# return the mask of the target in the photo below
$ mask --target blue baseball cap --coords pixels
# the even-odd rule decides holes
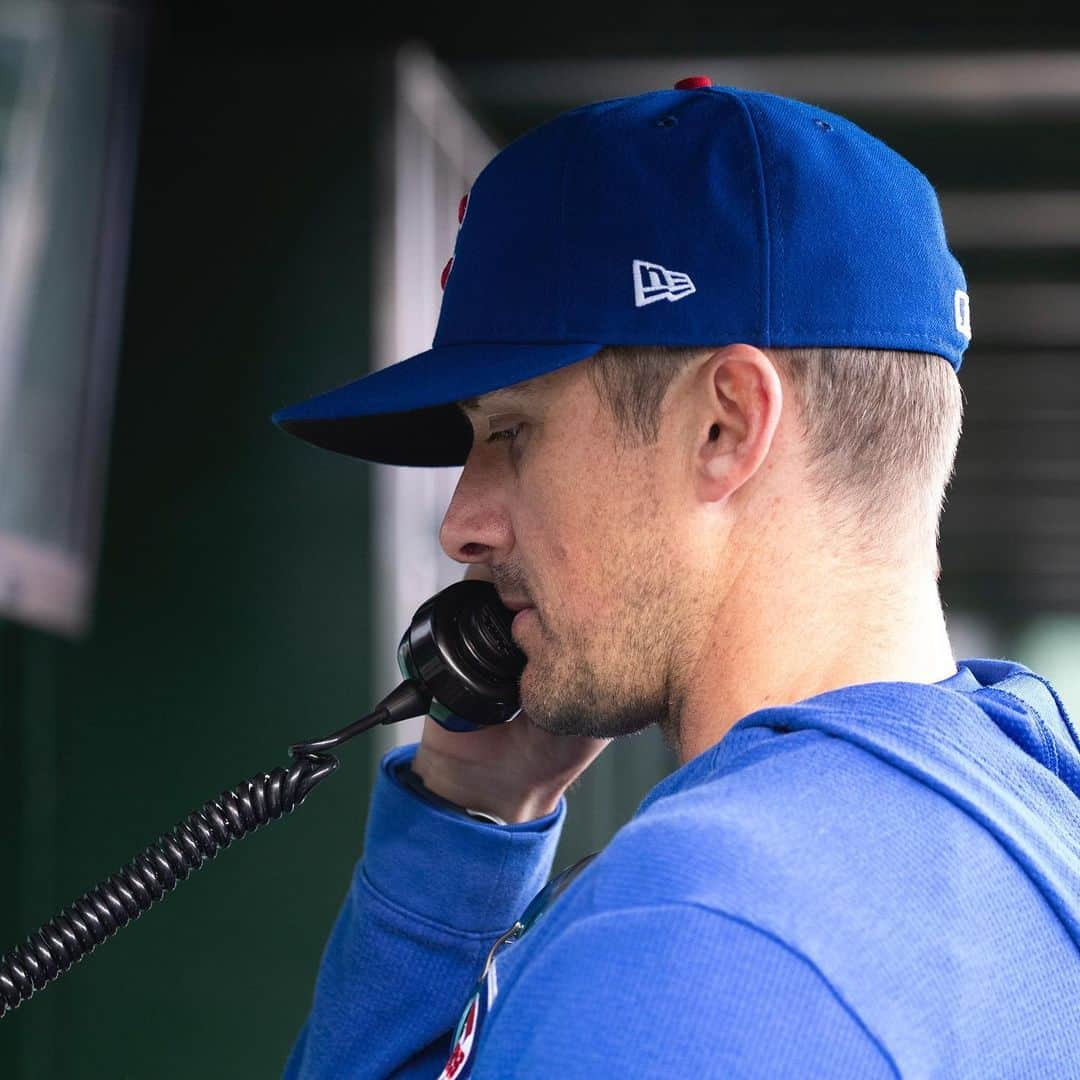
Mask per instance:
[[[272,414],[276,425],[310,443],[369,461],[414,466],[464,465],[472,444],[472,427],[454,403],[551,372],[592,356],[608,345],[720,346],[738,342],[765,347],[833,346],[906,350],[938,354],[958,370],[971,335],[969,302],[962,268],[949,251],[936,194],[926,177],[899,154],[845,118],[793,99],[712,84],[700,75],[675,84],[677,88],[583,106],[558,116],[513,141],[487,164],[461,205],[455,250],[443,276],[444,293],[433,348]]]

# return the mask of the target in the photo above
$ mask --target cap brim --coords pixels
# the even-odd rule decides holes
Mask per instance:
[[[526,381],[594,355],[605,346],[593,343],[533,344],[493,344],[438,346],[346,384],[273,413],[271,420],[285,431],[309,443],[342,454],[378,463],[417,466],[464,465],[472,445],[472,427],[454,402]]]

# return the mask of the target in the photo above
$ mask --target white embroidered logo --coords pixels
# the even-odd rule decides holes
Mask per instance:
[[[634,259],[633,264],[635,307],[642,307],[663,299],[673,302],[697,291],[688,274],[669,270],[658,264]]]
[[[954,295],[954,312],[956,329],[970,342],[972,335],[970,309],[970,301],[967,293],[958,289]]]

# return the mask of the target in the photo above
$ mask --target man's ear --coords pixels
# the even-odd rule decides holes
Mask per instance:
[[[783,407],[783,390],[777,370],[769,357],[758,348],[744,344],[733,344],[714,351],[701,365],[696,375],[691,409],[696,427],[693,433],[695,452],[694,470],[698,496],[706,501],[720,501],[732,495],[762,468],[772,447]]]

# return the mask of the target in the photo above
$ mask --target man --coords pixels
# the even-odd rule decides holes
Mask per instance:
[[[373,796],[365,852],[323,958],[312,1011],[285,1066],[288,1077],[536,1077],[1080,1076],[1080,743],[1058,696],[1043,678],[1008,660],[953,660],[938,593],[937,524],[960,433],[962,398],[956,373],[972,332],[965,281],[947,246],[932,186],[904,159],[845,119],[791,100],[718,86],[698,76],[669,90],[575,110],[529,133],[496,156],[465,201],[433,350],[274,415],[281,426],[318,445],[377,462],[465,466],[439,533],[443,549],[521,610],[511,632],[527,659],[520,681],[523,716],[495,729],[456,735],[428,720],[420,743],[387,754]],[[564,792],[612,738],[658,723],[682,761],[596,859],[528,905],[547,877],[565,812]]]

